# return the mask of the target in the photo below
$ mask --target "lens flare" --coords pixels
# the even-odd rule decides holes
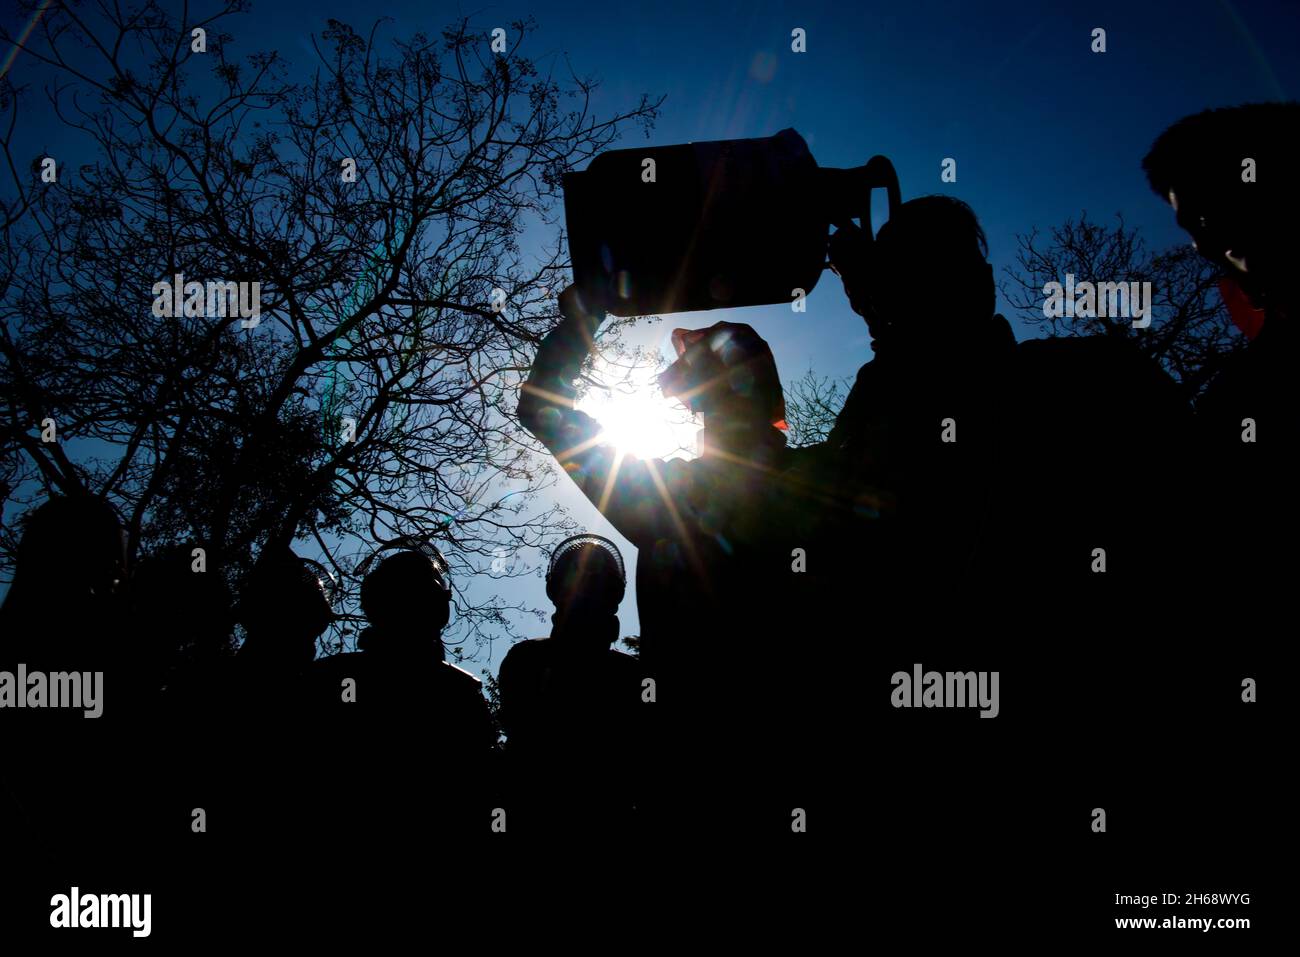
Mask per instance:
[[[578,409],[592,416],[602,427],[602,440],[616,446],[622,453],[643,458],[695,458],[696,436],[700,426],[695,417],[677,400],[664,396],[657,382],[658,369],[648,363],[628,367],[597,360],[591,378],[602,385],[590,385],[577,404]]]

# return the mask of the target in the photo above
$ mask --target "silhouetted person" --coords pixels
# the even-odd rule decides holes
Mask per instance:
[[[52,854],[55,848],[96,845],[114,836],[112,822],[122,804],[121,779],[110,774],[121,738],[132,735],[140,703],[133,667],[131,637],[122,620],[121,585],[126,576],[125,538],[115,510],[104,500],[87,494],[52,498],[28,514],[17,552],[12,584],[0,612],[0,670],[15,676],[6,707],[0,710],[0,732],[4,739],[5,762],[17,772],[6,775],[11,807],[17,806],[22,822],[9,832]],[[55,675],[73,676],[82,699],[52,708]],[[88,688],[95,696],[97,716],[87,718]],[[18,686],[19,665],[24,668],[30,685]],[[17,694],[23,696],[27,707],[15,708]]]
[[[302,743],[311,732],[303,674],[315,657],[316,641],[334,618],[317,565],[282,546],[267,545],[244,582],[234,616],[244,629],[245,639],[234,656],[210,652],[196,654],[186,670],[175,677],[164,696],[170,712],[183,717],[188,733],[204,742],[204,747],[186,756],[192,781],[188,788],[192,806],[204,806],[214,831],[251,840],[268,836],[296,815],[304,764],[309,760]],[[189,585],[196,607],[180,612],[179,625],[202,613],[221,616],[219,610],[196,603],[218,601],[215,581],[203,592],[198,584]],[[219,622],[210,621],[198,626],[215,650]],[[195,580],[219,578],[219,569],[190,573]]]
[[[854,228],[844,228],[832,238],[831,255],[855,310],[866,318],[876,356],[863,369],[826,444],[810,453],[852,493],[850,507],[829,508],[826,543],[843,545],[825,605],[852,614],[856,629],[836,629],[833,614],[821,630],[862,636],[836,649],[836,729],[852,749],[861,742],[881,777],[842,781],[840,807],[869,803],[880,809],[868,827],[888,860],[913,853],[916,838],[941,845],[992,822],[1009,821],[1004,793],[988,783],[1018,779],[1044,715],[1057,715],[1066,755],[1087,752],[1060,702],[1093,700],[1119,660],[1131,665],[1135,617],[1148,597],[1173,513],[1166,496],[1178,473],[1166,467],[1188,413],[1175,384],[1123,337],[1051,338],[1017,344],[1005,319],[995,314],[996,290],[982,230],[971,208],[954,198],[926,197],[902,203],[872,243]],[[872,700],[891,674],[931,668],[999,672],[1008,702],[994,721],[950,711],[894,710]],[[1037,758],[1039,771],[1059,791],[1070,778],[1065,761],[1053,755]],[[1097,643],[1113,633],[1123,620],[1124,650],[1095,655]],[[1133,586],[1121,606],[1109,600],[1117,581]],[[1107,573],[1093,573],[1094,549],[1105,549]],[[1062,658],[1034,658],[1030,651],[1048,643]]]
[[[1008,577],[1053,589],[1076,584],[1094,574],[1095,548],[1105,549],[1108,574],[1134,584],[1161,564],[1174,510],[1165,499],[1134,490],[1158,488],[1175,480],[1167,459],[1180,447],[1187,412],[1173,381],[1122,336],[1048,339],[1016,344],[1006,320],[994,313],[996,291],[983,232],[969,206],[954,198],[933,196],[906,202],[882,228],[874,245],[849,226],[832,238],[831,254],[855,309],[866,316],[876,355],[863,369],[826,444],[835,474],[849,477],[858,511],[873,516],[879,490],[885,490],[879,521],[857,522],[871,564],[881,578],[903,584],[896,596],[909,614],[947,610],[966,618],[971,608],[955,602],[929,609],[921,599],[937,587],[995,608],[1003,605]],[[864,570],[849,554],[838,567]]]
[[[849,593],[855,580],[891,593],[897,584],[949,587],[967,580],[980,566],[980,549],[987,527],[1006,373],[1015,355],[1015,341],[1008,322],[995,312],[995,288],[984,234],[971,208],[953,197],[929,196],[908,201],[881,227],[875,242],[850,222],[840,226],[830,243],[831,262],[841,277],[854,310],[866,319],[874,356],[861,370],[825,444],[806,453],[819,459],[828,485],[841,491],[837,507],[828,511],[830,543],[841,546],[834,567],[848,576],[834,590]]]
[[[276,731],[295,721],[301,706],[303,672],[315,661],[316,643],[335,618],[326,590],[325,574],[315,562],[302,558],[283,546],[269,546],[259,558],[244,584],[234,614],[244,630],[244,639],[233,659],[222,659],[206,683],[206,691],[229,704],[237,701],[241,721],[272,725]]]
[[[492,783],[496,736],[478,678],[446,661],[441,634],[450,619],[452,593],[446,562],[418,551],[402,551],[384,558],[361,582],[361,606],[370,624],[357,641],[359,650],[318,660],[310,671],[313,713],[324,719],[315,731],[322,753],[324,779],[314,799],[330,819],[348,828],[391,829],[407,835],[432,834],[481,838],[489,833],[489,808],[483,803]]]
[[[809,574],[796,571],[796,549],[809,547],[810,515],[785,437],[783,394],[769,347],[749,326],[720,322],[706,330],[674,332],[679,358],[660,379],[665,394],[679,396],[703,421],[698,459],[641,460],[601,440],[601,423],[574,408],[574,381],[605,313],[598,303],[584,303],[572,286],[559,297],[564,320],[542,342],[520,399],[520,421],[551,450],[572,480],[638,550],[636,585],[643,663],[656,682],[655,722],[661,735],[659,769],[647,775],[665,786],[660,805],[684,816],[669,828],[711,827],[714,834],[749,826],[740,817],[751,810],[770,827],[785,799],[769,780],[731,803],[735,813],[720,823],[702,816],[699,808],[760,775],[792,780],[782,757],[788,750],[775,736],[803,737],[795,723],[807,721],[815,705],[800,702],[808,688],[792,674],[786,657],[807,641]],[[757,808],[769,796],[774,804]]]
[[[1292,169],[1300,135],[1300,103],[1253,104],[1207,111],[1183,118],[1161,134],[1142,163],[1154,192],[1170,204],[1202,256],[1222,269],[1221,289],[1234,321],[1252,341],[1214,377],[1197,406],[1200,458],[1184,481],[1198,489],[1193,506],[1199,533],[1194,548],[1211,581],[1235,592],[1238,598],[1265,587],[1286,589],[1284,566],[1274,562],[1265,541],[1288,538],[1294,529],[1292,450],[1295,446],[1294,379],[1298,293],[1294,274],[1300,255],[1300,188]]]
[[[192,809],[202,807],[212,818],[213,828],[226,837],[234,834],[228,804],[231,794],[239,791],[231,776],[249,764],[244,756],[232,763],[231,751],[247,746],[247,735],[239,733],[242,715],[237,710],[249,706],[232,679],[234,614],[230,592],[220,572],[196,561],[192,545],[177,545],[143,559],[134,565],[128,587],[131,635],[141,652],[137,658],[141,681],[150,691],[145,733],[157,758],[131,776],[129,785],[136,794],[134,834],[139,845],[152,838],[163,846],[197,853],[191,841]]]
[[[117,513],[105,500],[86,494],[53,497],[28,515],[17,552],[13,579],[0,612],[0,655],[11,661],[24,661],[35,670],[37,661],[83,668],[121,650],[114,645],[121,612],[120,587],[126,577],[126,540]]]
[[[314,563],[301,558],[285,547],[261,557],[244,589],[238,608],[239,619],[247,635],[236,656],[241,670],[251,677],[259,674],[274,678],[302,671],[316,658],[316,642],[335,618],[321,576]]]
[[[644,773],[644,730],[649,706],[642,701],[642,670],[636,659],[610,647],[619,638],[618,608],[625,591],[626,576],[621,555],[612,541],[585,533],[565,540],[553,552],[546,580],[547,595],[556,607],[550,638],[518,642],[507,653],[499,669],[500,721],[507,736],[506,752],[512,771],[513,791],[544,817],[536,827],[554,833],[569,831],[576,823],[600,830],[629,825],[637,774]]]

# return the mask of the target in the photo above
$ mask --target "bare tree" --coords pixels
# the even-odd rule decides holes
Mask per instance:
[[[1227,358],[1245,345],[1245,338],[1235,330],[1217,289],[1218,271],[1189,245],[1180,245],[1155,254],[1148,251],[1137,227],[1128,227],[1120,214],[1110,227],[1091,222],[1086,213],[1053,229],[1045,242],[1036,230],[1018,236],[1017,263],[1005,270],[1008,279],[1001,284],[1002,295],[1027,323],[1045,328],[1050,336],[1112,335],[1127,338],[1156,361],[1182,386],[1189,400],[1197,398]],[[1128,318],[1105,316],[1082,318],[1045,317],[1044,312],[1044,286],[1050,282],[1064,282],[1067,274],[1075,275],[1077,281],[1127,281],[1150,282],[1153,296],[1150,327],[1136,330]]]
[[[24,508],[49,492],[88,489],[118,504],[137,551],[188,540],[208,549],[214,565],[238,581],[263,543],[306,538],[345,579],[374,545],[410,535],[436,539],[460,573],[524,574],[494,559],[557,535],[566,518],[537,498],[556,475],[512,420],[518,384],[536,342],[558,319],[555,296],[566,268],[555,210],[561,174],[609,145],[630,122],[649,130],[660,102],[644,97],[630,109],[601,120],[588,111],[594,80],[546,75],[520,52],[535,23],[513,23],[504,53],[465,19],[436,37],[382,40],[380,22],[364,35],[334,20],[315,42],[316,62],[304,79],[276,53],[230,56],[246,3],[229,2],[211,16],[184,21],[151,1],[132,5],[54,3],[26,40],[0,35],[52,73],[43,109],[79,136],[85,152],[56,159],[57,180],[46,183],[40,156],[25,164],[15,152],[31,90],[0,87],[0,144],[13,185],[0,210],[5,240],[0,269],[0,378],[4,396],[0,472],[7,498]],[[475,647],[487,628],[510,628],[502,599],[467,603],[462,594],[457,619]],[[237,315],[211,283],[260,284],[259,316]],[[529,229],[549,237],[540,254],[524,255],[520,240]],[[167,289],[180,274],[186,303],[170,303]],[[41,441],[40,422],[55,422],[58,441]],[[10,562],[15,535],[7,529],[0,546]],[[189,281],[209,285],[191,303]]]
[[[818,374],[810,367],[800,378],[789,385],[784,392],[788,443],[797,448],[818,444],[827,440],[852,385],[852,378],[835,379]]]

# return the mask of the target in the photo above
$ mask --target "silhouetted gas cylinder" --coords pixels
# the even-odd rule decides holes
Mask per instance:
[[[564,174],[563,181],[569,244],[576,286],[603,300],[607,311],[621,317],[793,302],[796,288],[810,293],[824,270],[829,226],[860,215],[869,236],[871,188],[887,188],[891,214],[899,202],[898,180],[888,159],[878,155],[863,167],[845,170],[818,167],[801,135],[789,128],[771,137],[609,151],[594,158],[585,171]]]

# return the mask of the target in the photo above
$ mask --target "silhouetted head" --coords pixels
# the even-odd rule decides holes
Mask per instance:
[[[400,551],[383,559],[362,581],[360,593],[361,607],[370,623],[392,637],[407,641],[418,642],[425,638],[437,640],[449,620],[452,596],[446,562],[417,551]]]
[[[626,574],[622,557],[614,543],[598,535],[582,534],[565,539],[553,552],[546,577],[546,593],[556,608],[554,620],[558,637],[590,632],[595,641],[607,647],[618,637],[616,625],[612,632],[604,625],[615,617],[625,593]]]
[[[658,378],[664,395],[677,397],[703,419],[706,428],[750,427],[757,429],[784,428],[784,398],[775,362],[768,344],[748,325],[720,322],[703,330],[675,329],[672,336],[678,359]]]
[[[55,595],[63,602],[107,599],[114,595],[126,575],[126,537],[116,512],[108,502],[89,494],[52,498],[28,514],[16,557],[14,579],[7,602],[22,595]]]
[[[261,555],[244,587],[238,607],[238,619],[248,633],[240,654],[275,660],[283,663],[306,664],[315,658],[315,642],[335,618],[318,565],[296,555],[288,548],[275,547],[267,550]]]
[[[1296,232],[1300,224],[1300,188],[1292,171],[1300,125],[1300,102],[1254,104],[1209,110],[1183,118],[1161,134],[1142,163],[1153,191],[1174,207],[1178,223],[1191,235],[1199,253],[1234,277],[1261,306],[1267,298],[1288,295],[1300,242]]]
[[[880,229],[874,242],[857,228],[843,228],[832,237],[832,255],[853,306],[865,318],[876,349],[894,344],[919,345],[951,340],[995,313],[996,291],[985,235],[973,210],[967,203],[949,196],[934,195],[916,198],[902,204]]]

